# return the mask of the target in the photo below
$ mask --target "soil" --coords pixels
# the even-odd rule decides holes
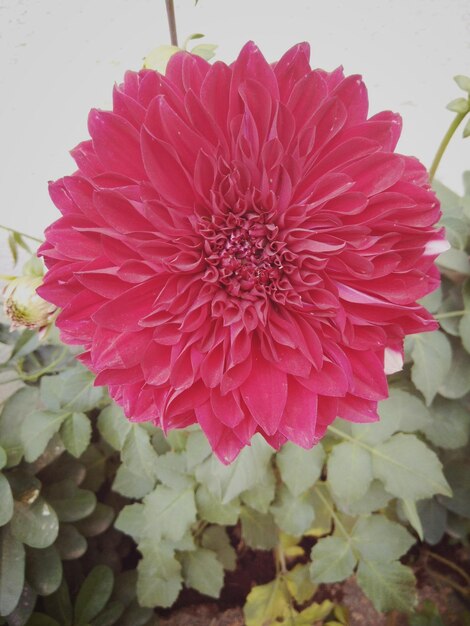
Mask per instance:
[[[253,586],[266,583],[275,577],[275,566],[270,552],[254,551],[238,547],[239,555],[237,571],[226,574],[224,589],[220,600],[216,603],[191,590],[184,591],[172,611],[161,611],[157,626],[245,626],[242,608],[247,595]],[[465,597],[453,588],[453,583],[464,584],[457,573],[451,568],[429,557],[429,548],[423,545],[409,555],[407,564],[412,566],[417,577],[419,606],[428,599],[440,610],[445,626],[463,626],[462,613],[470,609],[470,595]],[[391,617],[378,613],[356,584],[355,579],[350,577],[346,582],[327,585],[320,585],[312,601],[320,602],[327,598],[346,607],[349,612],[349,626],[408,626],[408,621],[405,615],[396,614]],[[439,546],[434,547],[432,551],[458,566],[465,572],[470,572],[470,548],[460,545],[453,546],[443,541]]]

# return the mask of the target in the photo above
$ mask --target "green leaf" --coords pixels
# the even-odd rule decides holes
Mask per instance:
[[[23,387],[7,400],[0,415],[0,444],[7,453],[8,459],[8,466],[18,465],[23,454],[23,449],[21,439],[21,428],[23,421],[29,417],[29,415],[37,410],[38,396],[39,396],[37,388],[33,387]]]
[[[63,579],[57,591],[45,598],[44,602],[47,615],[56,620],[62,626],[71,626],[72,622],[72,606],[70,598],[70,595],[66,581]]]
[[[417,504],[417,508],[423,528],[424,538],[427,543],[431,545],[436,545],[443,537],[446,529],[447,521],[447,512],[444,506],[435,499],[432,499],[419,501]]]
[[[415,501],[408,499],[401,500],[403,509],[403,513],[410,524],[417,534],[420,540],[424,542],[424,530],[418,512],[417,508],[417,504]]]
[[[268,466],[265,471],[264,475],[260,476],[258,483],[251,488],[243,492],[240,497],[243,502],[260,513],[266,514],[269,510],[270,506],[274,499],[276,488],[276,478],[272,467]]]
[[[412,380],[415,385],[423,394],[427,405],[431,404],[434,397],[443,383],[451,367],[452,351],[449,341],[445,335],[439,331],[435,332],[415,335],[413,338],[413,346],[411,355],[414,362],[411,371]]]
[[[311,554],[311,559],[310,574],[313,581],[317,583],[330,583],[343,581],[351,575],[356,564],[356,559],[352,551],[351,546],[348,540],[340,536],[332,536],[320,539],[312,549]]]
[[[101,435],[110,446],[119,451],[122,449],[127,436],[132,427],[132,423],[126,418],[121,408],[112,403],[102,410],[97,421],[97,425]]]
[[[25,551],[22,543],[15,538],[10,531],[9,526],[3,526],[0,530],[0,615],[6,616],[14,610],[19,600],[23,587],[24,581],[25,559]]]
[[[78,459],[90,443],[92,431],[90,420],[84,413],[73,413],[72,415],[68,416],[62,425],[60,431],[61,438],[67,451]]]
[[[114,525],[116,529],[131,536],[137,542],[146,535],[146,529],[147,521],[145,515],[145,505],[141,503],[135,503],[124,507],[119,514]]]
[[[93,511],[96,505],[96,495],[91,491],[78,488],[76,484],[71,480],[67,479],[49,486],[45,492],[48,501],[52,506],[61,522],[74,522],[89,516]]]
[[[450,399],[456,399],[461,398],[467,394],[470,390],[470,354],[463,349],[459,344],[453,348],[452,360],[450,369],[446,378],[439,388],[439,393],[443,396]]]
[[[372,468],[372,460],[369,451],[350,441],[345,441],[333,447],[328,460],[327,469],[328,481],[333,495],[338,505],[343,505],[347,508],[351,501],[357,501],[365,495],[369,488],[373,479]]]
[[[138,546],[143,555],[143,559],[138,564],[139,577],[137,583],[137,593],[139,604],[143,607],[170,607],[176,600],[182,587],[181,564],[175,559],[173,549],[163,543],[157,545],[153,542],[144,542]]]
[[[299,605],[301,605],[308,601],[313,595],[316,589],[316,585],[311,581],[309,567],[307,564],[298,564],[285,574],[285,580],[290,593]],[[307,625],[310,626],[311,622]]]
[[[144,428],[137,424],[132,424],[130,430],[125,439],[121,454],[122,462],[133,472],[148,479],[155,479],[155,471],[154,467],[158,457],[150,441],[149,435]]]
[[[3,469],[5,466],[7,462],[7,455],[4,449],[0,445],[0,469]]]
[[[74,560],[79,558],[84,554],[87,549],[87,541],[72,524],[67,524],[63,523],[60,524],[58,537],[56,541],[55,546],[58,550],[62,560]]]
[[[112,490],[128,498],[139,499],[145,496],[153,490],[155,483],[155,479],[139,475],[123,464],[118,467],[112,487]]]
[[[149,621],[154,614],[153,610],[150,608],[141,607],[135,599],[130,606],[125,610],[119,621],[118,626],[148,626]]]
[[[8,481],[0,471],[0,527],[8,523],[12,517],[13,513],[13,506],[14,504],[10,486]]]
[[[236,565],[237,557],[235,549],[231,545],[230,540],[225,529],[220,526],[211,526],[205,530],[201,540],[201,546],[215,552],[218,559],[226,570],[233,571],[236,569]]]
[[[352,537],[353,546],[360,554],[362,559],[385,563],[399,558],[406,553],[415,542],[415,540],[412,536],[404,527],[397,523],[389,520],[384,515],[373,515],[368,517],[359,519],[353,530]]]
[[[263,514],[247,506],[242,506],[240,517],[241,524],[242,536],[247,545],[254,549],[271,550],[278,544],[278,530],[271,513]]]
[[[252,438],[250,447],[245,447],[234,462],[229,465],[224,465],[215,456],[211,456],[201,465],[196,468],[196,477],[199,482],[205,484],[210,491],[224,503],[228,503],[243,492],[252,488],[261,481],[273,454],[272,448],[257,434]]]
[[[11,532],[18,540],[27,545],[34,548],[45,548],[51,545],[56,539],[58,534],[59,524],[57,516],[54,510],[42,497],[38,497],[31,505],[15,502],[15,509],[11,524]]]
[[[274,623],[280,618],[289,616],[289,602],[282,588],[281,579],[277,578],[275,580],[267,584],[253,587],[248,596],[244,608],[244,614],[246,626],[257,626]]]
[[[450,488],[442,472],[442,465],[435,453],[414,435],[403,434],[399,433],[395,435],[388,441],[374,448],[373,463],[374,475],[383,482],[387,491],[393,495],[402,498],[408,498],[412,500],[424,499],[435,494],[450,495]]]
[[[155,48],[145,57],[143,65],[144,68],[156,70],[162,74],[165,73],[168,62],[173,55],[181,50],[180,48],[170,45],[163,45]]]
[[[279,469],[282,479],[289,489],[293,496],[298,496],[314,485],[319,478],[322,470],[325,457],[325,453],[321,444],[315,445],[312,449],[306,450],[288,441],[283,447],[280,452],[276,455],[276,463]]]
[[[48,411],[37,411],[26,416],[22,423],[21,430],[21,442],[24,450],[25,460],[29,462],[33,462],[42,454],[53,435],[58,432],[67,414],[59,414]]]
[[[378,411],[380,416],[380,421],[368,424],[351,424],[351,432],[355,439],[366,443],[375,445],[383,442],[387,440],[395,433],[400,431],[405,432],[412,432],[421,428],[427,423],[430,418],[429,411],[421,399],[411,393],[396,389],[390,389],[390,393],[389,398],[379,403]]]
[[[470,77],[463,75],[455,75],[454,80],[460,88],[470,94]]]
[[[27,626],[61,626],[61,624],[51,617],[41,613],[34,612],[31,617],[27,623]]]
[[[297,497],[293,496],[289,489],[285,486],[281,485],[274,503],[271,507],[271,512],[273,513],[274,519],[279,528],[289,535],[297,536],[301,536],[312,526],[315,514],[311,498],[309,493],[305,493]]]
[[[300,613],[295,619],[295,626],[310,626],[317,623],[323,623],[323,620],[327,618],[334,608],[334,604],[329,600],[325,600],[320,604],[314,603]],[[332,624],[332,622],[328,622],[328,624]]]
[[[364,496],[355,502],[350,503],[347,507],[338,502],[338,506],[341,504],[341,509],[348,514],[354,516],[368,514],[383,508],[386,506],[393,496],[386,491],[381,481],[375,479],[372,482],[368,490]]]
[[[165,485],[174,489],[183,490],[193,485],[194,481],[187,473],[187,466],[185,454],[170,451],[162,455],[157,456],[153,468],[158,480]]]
[[[396,609],[403,612],[409,612],[416,603],[416,593],[415,588],[416,580],[411,569],[398,562],[387,563],[368,561],[361,561],[357,573],[357,582],[372,602],[377,611],[384,612]]]
[[[195,551],[186,553],[183,560],[183,571],[186,586],[195,589],[201,593],[211,597],[218,598],[224,582],[224,570],[215,553],[211,550],[204,548],[200,548]]]
[[[209,491],[205,485],[201,485],[197,488],[196,495],[196,500],[198,512],[201,519],[213,523],[224,525],[236,525],[240,514],[240,503],[237,497],[228,504],[224,504],[219,500]]]
[[[468,465],[465,461],[456,461],[447,463],[445,472],[452,490],[452,498],[439,497],[439,501],[445,505],[447,509],[460,516],[470,518],[470,469]]]
[[[216,44],[200,44],[192,48],[191,53],[200,57],[208,61],[215,56],[215,52],[218,47]]]
[[[470,119],[468,119],[463,130],[463,138],[466,138],[470,136]]]
[[[195,467],[203,462],[211,453],[211,448],[206,437],[202,431],[197,431],[189,433],[186,444],[186,451],[187,471],[193,471]]]
[[[52,594],[59,588],[62,578],[62,563],[58,552],[54,545],[44,549],[39,549],[28,548],[26,552],[26,567],[27,579],[31,586],[39,595],[44,596]]]
[[[75,626],[84,626],[99,614],[105,607],[111,595],[114,583],[114,576],[112,570],[108,567],[104,565],[98,565],[93,568],[83,583],[78,593],[75,604],[74,615],[74,622]]]
[[[67,412],[86,412],[95,408],[103,396],[103,388],[93,386],[95,378],[93,374],[80,365],[76,365],[57,375],[42,377],[40,386],[41,392],[41,397],[47,409],[54,411],[64,410]]]
[[[409,621],[408,619],[409,626],[445,626],[445,623],[443,622],[438,609],[431,601],[425,600],[422,605],[420,611],[409,616]]]
[[[17,244],[13,235],[13,233],[10,233],[8,237],[8,244],[12,257],[14,266],[16,264],[18,260],[18,253]]]
[[[91,621],[90,626],[111,626],[117,622],[124,612],[125,606],[119,601],[112,601],[107,605],[101,613],[100,613]]]
[[[468,412],[463,405],[455,401],[450,401],[443,398],[437,398],[430,408],[430,419],[422,431],[431,442],[436,446],[448,449],[455,449],[464,446],[468,442],[470,429],[470,417]]]
[[[115,515],[115,510],[110,506],[98,502],[90,515],[82,519],[75,524],[80,533],[87,537],[94,537],[106,531],[111,525]]]
[[[9,626],[23,626],[28,623],[34,609],[35,603],[36,605],[37,596],[36,592],[25,581],[18,603],[13,612],[8,615],[6,619]],[[0,616],[0,623],[4,622]]]
[[[448,104],[446,108],[451,111],[462,114],[466,113],[469,109],[469,102],[467,98],[460,97],[453,100]]]

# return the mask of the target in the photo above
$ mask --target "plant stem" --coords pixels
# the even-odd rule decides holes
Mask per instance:
[[[176,27],[176,22],[174,4],[174,0],[166,0],[166,8],[168,20],[168,23],[170,34],[171,45],[178,46],[177,32]]]
[[[27,234],[25,233],[12,228],[10,228],[0,224],[0,229],[13,233],[17,233],[18,234],[22,237],[26,238],[30,240],[35,241],[42,244],[44,242],[43,240]]]
[[[437,169],[445,151],[452,137],[459,126],[466,116],[467,112],[463,113],[457,113],[454,119],[450,125],[445,135],[440,144],[431,166],[429,172],[430,183],[434,178]]]
[[[469,313],[469,311],[467,310],[461,310],[457,311],[453,311],[445,313],[437,314],[434,315],[434,318],[438,320],[452,318],[462,316]]]
[[[469,575],[457,565],[451,561],[440,555],[436,553],[430,552],[427,554],[432,558],[448,567],[453,570],[457,573],[470,585],[470,575]]]

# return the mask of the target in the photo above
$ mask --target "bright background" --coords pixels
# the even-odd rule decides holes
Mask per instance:
[[[121,80],[125,69],[139,69],[144,56],[155,46],[169,42],[163,0],[0,0],[0,180],[1,186],[0,223],[40,237],[44,228],[59,215],[47,196],[47,181],[72,172],[75,167],[67,151],[87,136],[86,123],[88,110],[94,106],[105,108],[110,106],[113,82]],[[275,60],[292,44],[306,39],[313,47],[313,65],[330,70],[343,63],[346,73],[362,73],[368,86],[372,113],[386,108],[401,112],[404,119],[404,131],[399,147],[401,151],[418,156],[428,167],[453,114],[445,110],[445,104],[462,94],[451,79],[456,73],[470,74],[470,3],[465,0],[203,0],[195,7],[193,0],[175,0],[180,41],[195,31],[205,33],[207,42],[219,44],[217,58],[231,62],[246,39],[254,39],[269,60]],[[470,139],[463,141],[459,136],[454,139],[439,170],[437,177],[460,193],[462,170],[470,167]],[[0,234],[0,273],[5,272],[10,263],[3,238]]]

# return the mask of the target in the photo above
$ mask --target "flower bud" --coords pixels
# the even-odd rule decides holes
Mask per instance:
[[[23,276],[10,279],[3,291],[4,305],[4,310],[6,314],[12,322],[11,328],[25,327],[31,329],[42,329],[50,323],[52,317],[57,308],[44,300],[36,293],[36,289],[42,284],[42,277]]]

